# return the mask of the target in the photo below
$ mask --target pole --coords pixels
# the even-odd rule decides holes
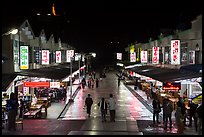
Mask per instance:
[[[79,85],[80,83],[80,70],[81,72],[80,67],[80,61],[81,57],[79,60]]]
[[[70,57],[70,97],[69,101],[72,102],[73,102],[72,95],[72,57]]]

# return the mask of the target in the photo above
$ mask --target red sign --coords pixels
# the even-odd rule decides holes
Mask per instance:
[[[174,83],[166,82],[168,83],[163,83],[163,90],[180,90],[181,88],[181,83]]]
[[[50,87],[50,82],[24,82],[23,85],[25,87]]]

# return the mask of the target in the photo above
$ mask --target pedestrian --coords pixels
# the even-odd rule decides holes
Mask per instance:
[[[184,126],[183,119],[184,121],[183,116],[181,111],[181,107],[179,106],[178,105],[175,113],[176,124],[177,128],[177,132],[178,134],[182,134],[184,131]]]
[[[23,118],[23,114],[25,107],[23,99],[20,99],[20,111],[19,118]]]
[[[202,107],[202,101],[201,104],[199,104],[196,110],[196,111],[198,118],[198,134],[201,135],[202,135],[202,110],[203,112]]]
[[[99,80],[100,79],[96,78],[96,88],[98,88],[99,84]]]
[[[87,110],[88,117],[90,117],[91,113],[91,107],[93,103],[93,101],[90,94],[87,95],[89,96],[85,99],[85,103]]]
[[[152,101],[153,109],[153,124],[155,124],[155,116],[156,118],[157,124],[160,124],[159,119],[159,114],[161,111],[160,101],[159,100],[156,94],[154,92],[153,97],[153,103]]]
[[[96,73],[97,72],[93,71],[93,76],[95,80]]]
[[[179,96],[179,101],[177,102],[177,106],[180,106],[181,108],[181,112],[183,116],[183,121],[185,127],[186,125],[186,117],[187,113],[186,115],[186,109],[184,101],[181,96],[180,98]]]
[[[94,86],[94,80],[95,79],[91,78],[91,87],[93,90]]]
[[[85,78],[83,78],[81,83],[82,85],[82,89],[84,89],[86,85],[86,81]]]
[[[106,122],[107,106],[107,104],[103,96],[102,99],[98,104],[98,105],[100,108],[101,114],[102,122]]]
[[[18,110],[18,106],[19,106],[18,102],[14,93],[13,92],[10,94],[10,98],[11,99],[7,100],[6,108],[8,112],[8,130],[12,130],[10,129],[16,130],[16,118]]]
[[[118,77],[118,88],[120,85],[120,77]]]
[[[164,127],[165,131],[167,128],[168,118],[169,120],[169,127],[171,130],[172,126],[172,117],[173,107],[169,99],[166,99],[164,105],[163,104],[163,109],[164,123]]]
[[[115,112],[116,103],[114,99],[113,98],[113,94],[110,94],[110,97],[108,101],[109,108],[110,114],[110,122],[115,122],[115,116],[116,110]]]
[[[196,110],[198,106],[197,104],[193,103],[191,99],[190,98],[188,105],[189,109],[190,107],[189,114],[189,125],[187,126],[191,127],[192,125],[192,117],[194,119],[194,123],[196,131],[197,131],[197,121]]]

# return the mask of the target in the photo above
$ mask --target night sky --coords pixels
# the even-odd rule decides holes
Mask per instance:
[[[178,28],[183,29],[187,29],[191,27],[191,21],[196,18],[196,16],[202,13],[201,6],[202,5],[201,1],[186,0],[172,1],[141,0],[143,1],[135,0],[92,0],[43,0],[3,0],[2,25],[2,33],[3,33],[10,28],[15,27],[15,23],[22,23],[26,18],[30,23],[35,35],[38,36],[43,28],[48,39],[53,32],[56,40],[60,37],[62,42],[65,42],[75,47],[78,52],[96,52],[99,56],[106,55],[107,59],[109,55],[113,55],[112,51],[118,52],[119,51],[124,52],[124,48],[128,46],[128,44],[138,42],[148,42],[149,38],[157,39],[159,34],[164,30],[174,29]],[[57,16],[46,16],[47,13],[52,13],[51,9],[54,2]],[[39,11],[42,15],[40,16],[36,16]],[[109,49],[109,52],[105,51]]]

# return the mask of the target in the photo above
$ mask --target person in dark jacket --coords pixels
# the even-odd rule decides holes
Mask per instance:
[[[202,102],[201,100],[201,104],[199,104],[196,110],[196,111],[198,118],[198,134],[201,135],[202,135],[202,110],[203,112],[202,107]]]
[[[87,110],[88,117],[90,117],[91,111],[91,107],[93,103],[93,101],[91,97],[90,96],[92,95],[88,94],[88,96],[85,100],[85,103]]]
[[[10,99],[8,100],[7,101],[6,107],[8,112],[8,130],[12,130],[10,129],[16,130],[16,125],[15,127],[16,122],[16,118],[18,110],[18,106],[19,106],[18,102],[14,93],[12,92],[10,95]]]
[[[168,129],[167,128],[168,118],[169,120],[169,126],[171,130],[172,126],[172,117],[173,107],[169,99],[166,99],[164,104],[163,107],[163,115],[165,120],[164,121],[164,129]]]
[[[98,103],[98,105],[100,108],[101,112],[102,122],[106,122],[107,106],[107,104],[103,96],[102,100]]]
[[[184,120],[183,121],[184,126],[186,126],[186,109],[184,101],[181,96],[180,98],[179,96],[179,101],[177,102],[177,106],[181,107],[181,112]]]
[[[161,111],[160,101],[159,101],[157,96],[154,92],[153,97],[153,103],[152,101],[153,109],[153,124],[155,124],[155,116],[156,118],[157,124],[160,124],[159,119],[159,114]]]
[[[197,121],[196,112],[196,108],[199,106],[191,101],[193,100],[189,100],[188,107],[190,107],[189,114],[189,125],[187,126],[191,127],[192,125],[192,117],[194,120],[194,124],[197,132]]]

